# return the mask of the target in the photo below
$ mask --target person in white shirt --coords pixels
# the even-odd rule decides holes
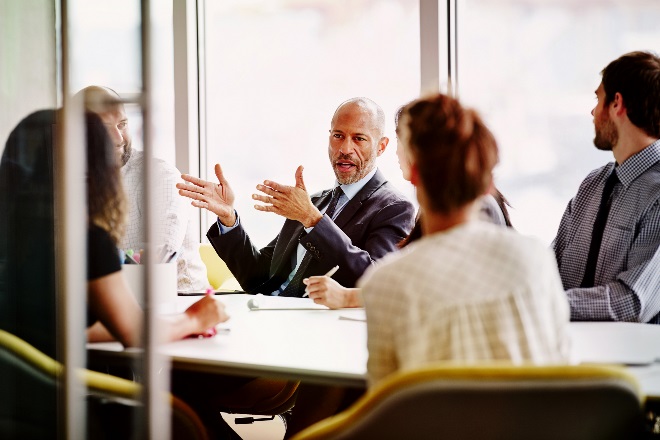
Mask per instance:
[[[397,370],[415,368],[434,361],[457,361],[467,363],[502,360],[518,363],[560,363],[569,361],[569,309],[552,252],[539,241],[476,219],[477,201],[492,185],[492,170],[499,158],[494,137],[474,110],[464,109],[456,99],[440,94],[410,103],[404,110],[398,128],[411,165],[411,181],[416,187],[419,204],[425,215],[421,217],[423,237],[398,253],[389,255],[367,271],[358,284],[362,289],[367,319],[368,339],[368,379],[370,387]]]
[[[177,282],[179,291],[202,290],[209,286],[206,268],[199,253],[199,239],[195,237],[191,214],[193,210],[178,194],[176,184],[182,182],[180,171],[172,165],[158,158],[153,158],[153,169],[156,174],[154,181],[158,183],[153,192],[156,202],[157,249],[159,261],[170,259],[177,263]],[[135,251],[145,248],[146,236],[143,219],[145,209],[144,202],[144,152],[132,149],[132,142],[128,127],[128,120],[122,100],[115,91],[106,87],[88,86],[77,94],[84,98],[86,110],[98,114],[103,121],[115,145],[128,202],[128,220],[125,234],[120,244],[123,250],[131,249]]]

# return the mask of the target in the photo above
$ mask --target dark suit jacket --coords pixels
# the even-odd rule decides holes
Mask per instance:
[[[325,215],[310,233],[300,238],[300,242],[313,257],[305,272],[305,277],[324,274],[335,265],[339,265],[339,270],[332,278],[346,287],[353,287],[366,269],[376,260],[397,249],[397,243],[409,234],[414,224],[415,212],[414,206],[387,182],[381,172],[377,171],[365,186],[347,203],[334,221]],[[277,237],[267,246],[259,250],[253,245],[248,235],[240,225],[224,234],[220,235],[217,223],[209,229],[207,236],[218,254],[226,263],[246,292],[269,294],[280,287],[292,270],[292,257],[296,250],[303,227],[300,222],[287,219]],[[331,197],[331,190],[326,190],[311,197],[313,204],[321,209],[328,205]]]

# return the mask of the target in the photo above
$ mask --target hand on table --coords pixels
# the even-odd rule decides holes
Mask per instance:
[[[227,321],[230,316],[226,314],[224,304],[214,298],[213,295],[208,295],[196,302],[186,309],[185,314],[189,316],[196,323],[196,329],[191,333],[205,335],[212,328],[214,329],[217,324]]]
[[[356,307],[361,307],[361,300],[359,296],[360,289],[354,288],[346,288],[330,277],[326,276],[315,276],[303,279],[303,283],[307,286],[305,290],[309,296],[315,303],[324,305],[332,309]]]

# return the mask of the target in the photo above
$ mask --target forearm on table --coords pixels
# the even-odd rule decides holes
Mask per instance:
[[[608,321],[639,322],[641,309],[639,298],[635,292],[627,287],[622,282],[613,282],[605,285],[588,288],[575,288],[567,290],[566,294],[570,305],[572,321]]]
[[[191,335],[201,333],[207,329],[202,327],[201,323],[194,314],[184,313],[161,318],[159,324],[161,327],[161,333],[162,337],[160,342],[171,342],[183,339]]]
[[[346,290],[345,299],[344,304],[345,302],[345,307],[350,308],[363,307],[364,305],[362,300],[361,289],[359,288],[347,288]]]
[[[114,337],[103,325],[99,320],[91,326],[86,329],[87,342],[104,342],[117,341]]]

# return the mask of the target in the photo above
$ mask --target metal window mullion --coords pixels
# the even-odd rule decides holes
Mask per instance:
[[[420,14],[420,93],[423,94],[431,92],[436,92],[440,90],[440,80],[439,59],[440,55],[439,40],[439,17],[438,0],[420,0],[419,4]]]
[[[207,172],[208,149],[207,138],[207,134],[206,79],[206,36],[205,27],[206,13],[206,0],[196,0],[197,9],[196,20],[196,54],[197,70],[198,98],[197,119],[199,126],[199,135],[198,139],[199,143],[199,176],[204,179],[209,180]],[[199,210],[201,230],[201,240],[207,240],[205,234],[209,227],[208,217],[204,210]],[[187,36],[191,37],[190,32]]]
[[[447,0],[447,65],[448,89],[447,93],[451,96],[458,98],[458,54],[457,50],[458,44],[458,15],[457,11],[458,7],[458,0]]]
[[[176,165],[180,172],[200,176],[202,171],[200,156],[200,138],[201,134],[199,120],[199,81],[197,46],[197,0],[173,0],[174,65],[175,135]],[[195,210],[193,215],[198,239],[202,240],[202,210]]]

